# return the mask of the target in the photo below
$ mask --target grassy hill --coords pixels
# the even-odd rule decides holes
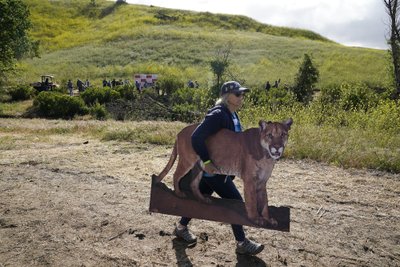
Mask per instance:
[[[198,111],[201,115],[213,100],[208,90],[214,82],[209,63],[219,48],[231,45],[230,66],[231,79],[237,79],[253,89],[249,95],[240,115],[245,128],[256,127],[259,119],[278,120],[293,117],[294,123],[286,156],[297,159],[310,159],[346,167],[370,168],[400,173],[400,105],[388,97],[390,89],[389,54],[383,50],[348,47],[333,42],[311,31],[266,25],[245,17],[229,15],[168,9],[150,6],[119,4],[111,1],[99,0],[94,1],[62,0],[54,1],[26,0],[31,12],[31,17],[34,27],[31,33],[34,38],[41,41],[41,58],[23,60],[19,64],[20,71],[9,80],[14,83],[27,84],[38,79],[41,74],[53,74],[59,83],[65,85],[68,79],[90,79],[92,84],[100,86],[102,79],[133,79],[134,73],[157,73],[165,77],[171,76],[180,84],[190,79],[199,81],[200,89],[181,88],[165,97],[155,94],[155,98],[165,103],[162,110],[153,108],[161,106],[152,98],[150,105],[145,101],[148,90],[126,105],[115,103],[115,112],[110,118],[126,118],[117,112],[131,106],[123,115],[134,113],[139,116],[126,117],[132,119],[161,120],[165,110],[173,110],[172,120],[190,117]],[[318,85],[322,90],[310,105],[303,105],[293,100],[287,90],[275,89],[266,93],[262,89],[266,81],[281,79],[282,83],[292,85],[305,53],[309,53],[321,76]],[[136,142],[155,142],[165,144],[172,144],[175,134],[165,137],[146,129],[137,134],[129,129],[119,129],[106,135],[105,140],[122,140]],[[31,115],[32,99],[22,102],[11,102],[0,105],[0,116],[7,117]],[[57,107],[50,110],[50,114],[59,107],[69,107],[61,101],[73,101],[67,94],[57,96],[59,102],[51,102],[56,96],[46,92],[41,99],[47,99]],[[94,119],[96,114],[106,114],[105,108],[99,100],[96,105],[89,104],[85,109]],[[155,123],[153,129],[163,129],[161,123]],[[102,94],[106,94],[106,90],[91,88]],[[111,115],[113,106],[108,105],[107,110]],[[78,96],[75,102],[84,101]],[[181,124],[172,129],[178,131]]]
[[[59,1],[25,0],[31,11],[31,19],[34,26],[31,33],[34,38],[41,41],[41,58],[23,60],[20,64],[21,71],[12,81],[28,83],[38,79],[39,75],[46,73],[54,74],[58,82],[65,83],[67,79],[88,78],[98,84],[104,78],[132,78],[133,74],[140,72],[178,75],[184,81],[191,79],[197,80],[203,85],[212,83],[212,75],[208,63],[218,48],[228,44],[232,45],[231,61],[234,75],[241,80],[245,80],[247,86],[262,86],[266,80],[273,81],[280,78],[283,83],[291,84],[298,69],[304,53],[309,53],[320,72],[320,87],[334,83],[364,81],[378,85],[383,85],[389,82],[387,67],[389,61],[385,51],[372,49],[346,47],[331,41],[311,31],[266,25],[246,17],[211,13],[168,9],[151,6],[120,4],[110,1],[97,0],[93,6],[90,1],[65,0]]]

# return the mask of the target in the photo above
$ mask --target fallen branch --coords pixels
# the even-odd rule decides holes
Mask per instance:
[[[124,233],[128,231],[129,230],[123,230],[125,231],[121,232],[115,236],[112,237],[107,240],[110,241],[122,236]]]

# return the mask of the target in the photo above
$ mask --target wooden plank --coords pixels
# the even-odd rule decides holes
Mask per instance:
[[[211,197],[213,203],[209,204],[198,201],[187,191],[184,191],[188,197],[182,198],[176,196],[174,192],[163,183],[156,183],[152,180],[150,203],[149,211],[152,212],[178,216],[222,222],[232,224],[246,225],[248,226],[268,229],[289,232],[290,230],[290,208],[286,207],[278,207],[270,206],[269,209],[270,215],[277,220],[278,224],[277,226],[265,225],[261,226],[253,223],[247,216],[244,202],[236,200],[224,199]]]

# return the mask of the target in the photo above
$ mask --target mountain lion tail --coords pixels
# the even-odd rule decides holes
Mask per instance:
[[[175,142],[173,150],[169,160],[167,164],[158,176],[154,174],[152,175],[153,181],[157,182],[155,183],[161,182],[161,180],[165,177],[172,167],[177,157],[177,142]]]

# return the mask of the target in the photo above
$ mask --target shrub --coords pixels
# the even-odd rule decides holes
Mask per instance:
[[[170,95],[176,91],[177,89],[185,87],[184,86],[184,84],[178,77],[174,76],[162,76],[157,82],[158,85],[160,89],[163,93],[164,94]]]
[[[373,90],[367,86],[362,84],[352,84],[354,85],[346,84],[341,84],[341,94],[340,105],[342,109],[347,111],[354,110],[361,110],[366,111],[374,107],[378,104],[379,98],[377,94]]]
[[[341,86],[337,85],[332,85],[321,89],[321,94],[319,100],[324,104],[331,104],[338,103],[341,97],[342,93],[342,91]]]
[[[90,107],[89,112],[92,116],[98,120],[102,120],[106,119],[108,113],[105,106],[98,103],[97,103]]]
[[[35,94],[35,90],[32,87],[28,86],[18,86],[10,89],[9,92],[12,101],[18,101],[31,99]]]
[[[184,104],[178,104],[173,106],[173,112],[172,119],[180,121],[190,123],[197,122],[205,115],[201,112],[198,112],[195,105],[193,104],[186,103]]]
[[[90,106],[95,104],[96,103],[103,104],[108,103],[117,99],[121,98],[121,96],[119,92],[110,88],[101,88],[91,87],[93,88],[88,88],[88,89],[81,93],[81,97],[84,101],[86,104]]]
[[[54,92],[49,92],[43,91],[36,97],[33,104],[37,111],[40,116],[48,117],[53,118],[72,118],[76,115],[83,115],[87,113],[87,109],[82,99]]]
[[[388,132],[390,133],[397,134],[400,128],[400,105],[394,101],[390,100],[381,100],[377,106],[369,112],[367,117],[369,122],[369,128],[375,128],[375,130]]]
[[[134,85],[125,85],[121,86],[117,86],[115,89],[115,91],[117,91],[119,93],[120,97],[126,100],[133,100],[137,98],[137,92]]]
[[[293,106],[296,101],[295,97],[293,93],[285,89],[279,88],[272,88],[268,91],[265,91],[265,89],[255,88],[257,89],[252,89],[248,95],[246,101],[249,105],[258,106],[258,107],[262,106],[267,108],[272,111],[277,111],[284,107],[289,107]]]

